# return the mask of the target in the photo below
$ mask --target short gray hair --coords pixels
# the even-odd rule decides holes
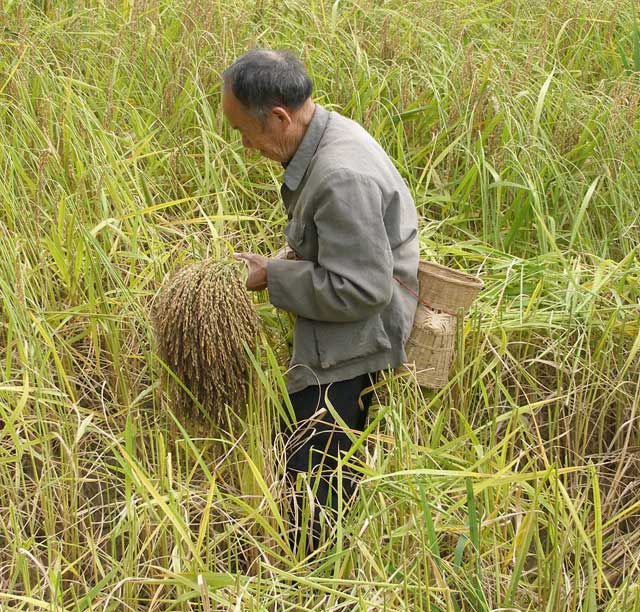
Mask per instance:
[[[311,96],[313,84],[300,60],[289,52],[257,48],[249,51],[240,57],[228,68],[222,74],[224,85],[230,87],[234,95],[251,114],[262,120],[274,106],[283,106],[296,111]]]

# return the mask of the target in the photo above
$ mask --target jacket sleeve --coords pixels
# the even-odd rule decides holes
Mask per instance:
[[[271,304],[305,318],[322,321],[343,322],[366,319],[389,304],[393,293],[393,258],[384,222],[383,200],[380,188],[372,179],[346,170],[337,170],[327,176],[322,189],[315,198],[313,220],[316,226],[318,238],[318,261],[270,260],[267,266],[268,289]]]

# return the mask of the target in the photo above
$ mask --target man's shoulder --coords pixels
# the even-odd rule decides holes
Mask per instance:
[[[329,122],[328,126],[335,128],[337,127],[342,129],[346,128],[354,130],[356,132],[362,132],[370,136],[368,132],[360,123],[349,117],[339,112],[332,109],[329,113]]]
[[[380,176],[380,170],[385,167],[389,167],[392,162],[376,140],[358,123],[334,111],[330,113],[328,124],[314,156],[311,171],[314,176],[325,178],[330,175],[337,177],[346,177],[374,179]]]
[[[326,186],[328,182],[354,183],[365,183],[369,187],[375,185],[386,193],[404,192],[406,187],[393,162],[382,147],[366,129],[356,122],[336,112],[331,112],[326,129],[316,151],[309,169],[309,182],[314,190]]]
[[[371,147],[377,151],[384,153],[379,144],[371,134],[358,122],[350,118],[335,111],[330,111],[326,129],[320,144],[327,146],[340,146],[350,145],[358,147]]]

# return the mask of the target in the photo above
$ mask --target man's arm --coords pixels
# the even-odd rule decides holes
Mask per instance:
[[[337,170],[326,176],[325,187],[317,194],[314,218],[318,235],[318,263],[307,261],[267,260],[267,284],[271,304],[309,319],[342,322],[365,319],[386,306],[391,299],[393,290],[393,258],[383,219],[382,195],[376,183],[371,179],[346,170]]]

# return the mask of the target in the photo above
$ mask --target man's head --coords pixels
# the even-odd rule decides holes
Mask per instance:
[[[223,74],[223,111],[233,128],[239,130],[245,147],[259,150],[266,157],[283,163],[289,161],[295,152],[313,114],[314,105],[311,99],[312,83],[300,61],[288,52],[254,49],[237,59]]]

